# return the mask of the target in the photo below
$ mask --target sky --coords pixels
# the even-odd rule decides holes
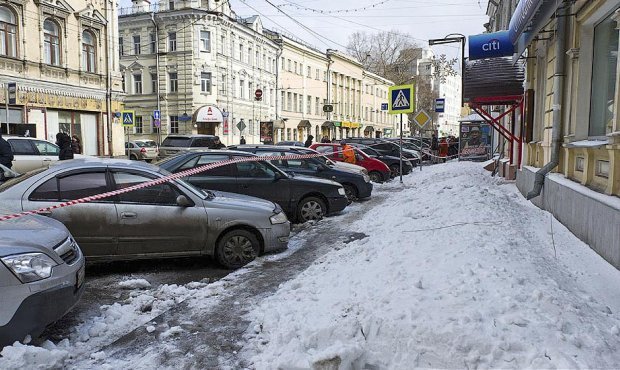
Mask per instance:
[[[259,14],[265,27],[282,31],[284,30],[322,50],[327,48],[344,50],[350,35],[358,30],[373,33],[383,30],[389,31],[396,30],[410,34],[413,41],[425,46],[429,38],[442,38],[451,33],[460,33],[467,36],[484,32],[483,24],[489,20],[485,14],[488,0],[270,0],[230,0],[232,8],[238,15],[244,17]],[[436,54],[446,53],[450,58],[461,55],[458,43],[450,46],[438,46],[432,47]],[[120,7],[131,7],[131,0],[120,0]],[[291,19],[292,18],[316,33],[315,35]],[[279,7],[280,11],[268,3],[269,2]]]

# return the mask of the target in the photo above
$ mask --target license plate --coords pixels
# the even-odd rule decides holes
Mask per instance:
[[[76,288],[79,289],[82,285],[84,283],[85,277],[85,266],[82,266],[78,271],[76,277]]]

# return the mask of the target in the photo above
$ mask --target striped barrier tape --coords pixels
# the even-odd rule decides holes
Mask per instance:
[[[0,222],[18,218],[30,215],[34,215],[42,213],[46,213],[56,209],[72,206],[78,204],[86,203],[107,198],[141,189],[165,183],[174,180],[194,175],[219,167],[231,164],[243,162],[262,161],[289,159],[307,159],[326,156],[325,154],[317,153],[307,154],[280,156],[257,156],[242,157],[216,162],[166,176],[150,181],[142,183],[125,188],[69,201],[63,202],[56,205],[35,210],[21,212],[8,215],[0,216]]]

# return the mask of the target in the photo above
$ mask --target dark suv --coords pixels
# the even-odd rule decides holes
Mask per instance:
[[[348,170],[338,167],[338,169],[323,157],[319,158],[297,159],[291,160],[283,157],[287,155],[307,155],[309,149],[304,148],[262,145],[242,145],[228,148],[252,153],[261,156],[280,156],[284,158],[277,160],[271,160],[270,162],[282,170],[291,173],[323,178],[333,180],[342,184],[349,200],[353,200],[361,198],[367,198],[371,196],[373,186],[368,175],[354,170]]]
[[[169,135],[162,143],[159,149],[159,158],[161,159],[175,155],[185,150],[192,148],[200,148],[207,149],[213,146],[215,136],[211,135]]]
[[[372,158],[376,158],[386,164],[390,169],[391,177],[397,177],[400,173],[400,161],[398,156],[393,156],[385,155],[368,146],[362,144],[354,143],[349,144],[358,148],[366,154]],[[403,159],[403,175],[406,175],[412,172],[413,168],[412,162],[407,159]]]
[[[303,176],[290,177],[270,163],[263,161],[249,153],[227,150],[207,150],[186,152],[158,163],[161,168],[174,173],[203,166],[208,164],[240,157],[247,157],[256,158],[256,161],[240,162],[219,167],[185,178],[185,180],[197,187],[208,190],[218,190],[248,195],[269,200],[279,205],[291,220],[302,222],[319,219],[324,215],[332,214],[341,211],[347,206],[348,202],[344,188],[338,183],[333,181]]]
[[[400,146],[397,144],[389,141],[385,139],[363,138],[347,138],[346,142],[351,144],[356,143],[363,144],[368,146],[385,155],[399,157],[400,150]],[[411,150],[403,148],[402,153],[403,157],[404,157],[411,161],[414,167],[420,162],[420,155],[418,151]]]

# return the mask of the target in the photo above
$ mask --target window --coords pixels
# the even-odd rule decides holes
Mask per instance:
[[[225,96],[227,95],[227,75],[224,73],[223,73],[219,82],[219,91],[220,95]]]
[[[299,96],[298,105],[298,112],[303,112],[303,95],[300,94]]]
[[[320,115],[320,99],[317,97],[315,100],[315,115]]]
[[[289,159],[285,162],[287,162],[287,167],[292,169],[299,168],[309,169],[314,171],[318,171],[319,165],[318,163],[312,160],[305,159],[297,160],[293,160]]]
[[[315,80],[316,78],[317,82],[320,78],[320,71],[317,67],[316,72]]]
[[[311,74],[312,74],[311,67],[309,66],[307,66],[307,78],[311,78],[312,77]]]
[[[275,174],[274,170],[265,164],[260,162],[236,162],[237,172],[237,177],[242,178],[260,178],[273,179],[275,178]]]
[[[32,141],[40,155],[59,155],[60,150],[59,147],[53,144],[49,143],[45,141],[35,140]]]
[[[212,85],[211,78],[211,73],[205,72],[201,72],[201,91],[204,93],[211,93],[211,86]]]
[[[244,61],[244,48],[243,44],[240,43],[239,46],[239,61]]]
[[[168,50],[169,52],[173,52],[177,50],[177,45],[176,32],[169,32],[168,35]]]
[[[174,0],[170,0],[169,2],[168,0],[168,10],[174,10],[175,8],[175,2]]]
[[[0,5],[0,54],[11,57],[17,57],[17,22],[14,13],[6,7]]]
[[[248,47],[247,63],[251,65],[254,65],[252,48],[250,47]]]
[[[227,35],[223,34],[221,36],[220,53],[224,55],[227,53],[225,53],[226,47],[226,36]]]
[[[142,77],[141,73],[136,73],[138,74],[133,74],[134,90],[134,94],[142,94]]]
[[[294,73],[297,74],[298,72],[298,63],[296,62],[294,62]]]
[[[170,116],[170,133],[173,134],[178,134],[179,132],[179,123],[178,116]]]
[[[236,89],[237,89],[236,81],[236,77],[234,76],[232,76],[231,86],[232,88],[232,95],[233,97],[237,97],[237,93]]]
[[[252,82],[249,82],[248,85],[248,91],[249,91],[248,95],[248,99],[252,100],[252,95],[254,91],[254,86]]]
[[[153,94],[157,94],[158,81],[158,77],[156,73],[151,73],[151,90]]]
[[[119,55],[122,56],[124,55],[124,48],[123,41],[123,37],[119,37]]]
[[[594,28],[594,44],[593,67],[590,114],[590,119],[589,136],[603,136],[611,132],[612,128],[617,80],[619,33],[616,28],[616,24],[611,15]]]
[[[293,93],[289,92],[287,94],[287,110],[289,111],[293,111],[295,109],[293,103],[292,98],[292,94]]]
[[[105,172],[90,172],[88,173],[81,173],[60,178],[59,178],[58,182],[60,194],[60,200],[74,200],[107,192],[106,176]]]
[[[55,176],[41,185],[33,192],[30,194],[29,199],[31,201],[42,201],[46,200],[51,201],[59,201],[58,180]]]
[[[230,159],[228,155],[202,155],[202,156],[193,158],[184,164],[180,167],[174,172],[181,172],[181,171],[223,161]],[[196,175],[202,177],[234,177],[234,164],[222,166],[210,170],[204,171]]]
[[[244,94],[245,88],[245,82],[244,80],[240,80],[239,87],[239,98],[244,99],[245,97],[245,92]]]
[[[133,38],[134,50],[134,54],[137,55],[141,54],[141,44],[140,35],[134,35]]]
[[[8,141],[11,146],[14,155],[37,155],[36,151],[35,150],[32,146],[29,140],[11,140],[9,139]]]
[[[60,37],[59,39],[60,32],[59,27],[53,20],[47,19],[44,23],[44,42],[45,62],[48,64],[59,66],[61,62],[60,59]]]
[[[176,198],[182,194],[176,190],[173,186],[168,183],[156,185],[136,190],[118,195],[120,203],[139,204],[149,204],[177,206]],[[116,186],[116,190],[124,189],[132,186],[151,181],[152,179],[142,175],[121,172],[117,172],[113,175]]]
[[[312,98],[311,96],[307,96],[307,103],[306,110],[306,114],[311,114],[312,110],[311,111],[312,102]]]
[[[143,132],[143,117],[139,116],[137,116],[135,117],[134,128],[134,133],[137,134],[142,134]]]
[[[155,54],[157,45],[156,36],[154,33],[151,33],[150,36],[150,52],[151,54]]]
[[[327,74],[326,70],[323,74],[323,81],[326,82],[327,80]]]
[[[261,67],[260,64],[260,56],[259,51],[256,51],[255,56],[255,62],[257,67],[259,68]]]
[[[285,95],[286,93],[283,91],[281,91],[281,101],[282,107],[280,108],[284,111],[286,111],[286,105],[285,107],[286,102]]]
[[[212,51],[211,50],[211,45],[210,41],[211,39],[210,35],[210,31],[202,30],[200,32],[200,45],[201,51],[208,52]]]
[[[291,111],[297,112],[298,104],[298,95],[295,93],[293,93],[293,98],[292,107],[289,107]]]
[[[87,72],[96,73],[96,66],[95,62],[96,60],[95,43],[95,38],[93,34],[89,31],[84,31],[82,34],[82,61],[83,67]]]
[[[288,72],[291,72],[292,70],[292,63],[290,59],[289,58],[287,62],[288,64],[288,69],[287,67]]]
[[[178,92],[178,75],[176,72],[172,72],[170,73],[169,74],[169,91],[172,92]]]

